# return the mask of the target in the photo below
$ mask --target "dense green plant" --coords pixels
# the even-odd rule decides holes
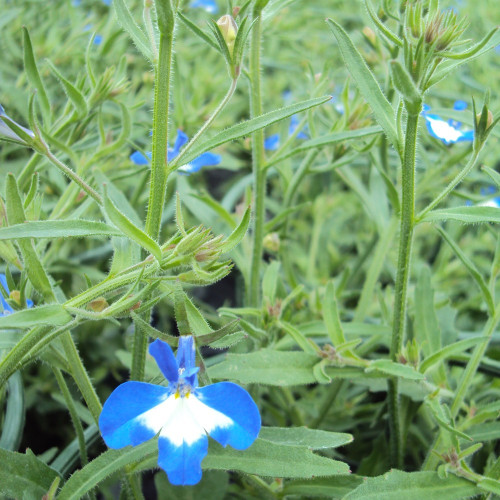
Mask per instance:
[[[489,24],[498,7],[494,1],[442,6],[437,0],[370,1],[354,6],[345,2],[276,0],[219,1],[221,21],[181,0],[50,2],[3,0],[1,5],[0,116],[0,270],[7,286],[0,288],[6,314],[0,317],[0,493],[7,498],[53,498],[110,497],[119,485],[122,498],[193,498],[262,498],[429,499],[494,498],[500,494],[499,302],[497,277],[500,271],[499,205],[494,191],[500,187],[497,103],[500,35]],[[157,472],[157,438],[134,447],[106,451],[97,426],[104,399],[126,379],[162,383],[161,374],[146,350],[152,338],[177,346],[178,334],[195,336],[202,386],[221,379],[245,385],[260,409],[263,426],[257,441],[245,452],[210,444],[202,481],[197,486],[172,487],[162,471]],[[222,163],[185,176],[186,166],[210,150],[222,155]],[[192,139],[173,154],[177,128]],[[140,166],[129,154],[152,150]],[[440,141],[433,123],[456,137]],[[468,102],[468,110],[451,109],[456,100]]]

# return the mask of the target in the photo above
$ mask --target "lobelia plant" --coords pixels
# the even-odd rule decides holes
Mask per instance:
[[[8,2],[2,11],[0,147],[0,497],[58,499],[119,498],[336,498],[348,500],[398,498],[454,500],[500,496],[498,349],[500,246],[499,242],[497,89],[491,87],[499,36],[496,27],[485,35],[494,5],[489,1],[447,9],[434,0],[365,1],[363,5],[316,0],[308,3],[271,0],[227,1],[115,0],[99,2],[64,2],[56,8],[27,9]]]

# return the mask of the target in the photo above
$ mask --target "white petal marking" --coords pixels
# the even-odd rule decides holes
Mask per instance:
[[[442,120],[438,120],[426,117],[432,129],[437,136],[447,142],[456,142],[463,134],[462,132],[456,129],[446,122]]]
[[[180,446],[184,444],[190,445],[199,440],[201,436],[212,431],[217,428],[226,428],[234,424],[232,420],[222,413],[204,404],[192,394],[187,397],[176,397],[173,393],[163,402],[139,416],[142,423],[149,428],[157,432],[161,428],[161,436],[168,439],[175,446]]]

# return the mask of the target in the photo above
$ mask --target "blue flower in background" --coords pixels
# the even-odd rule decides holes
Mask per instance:
[[[218,7],[215,1],[216,0],[193,0],[190,4],[191,9],[192,8],[201,8],[208,12],[209,13],[214,14],[218,12]]]
[[[159,340],[152,342],[148,348],[169,383],[168,387],[133,381],[125,382],[116,388],[105,403],[99,419],[101,433],[108,447],[118,449],[129,445],[136,446],[159,435],[158,442],[159,451],[158,464],[167,474],[170,482],[175,485],[193,485],[200,481],[202,474],[201,463],[208,450],[208,434],[223,446],[230,445],[239,451],[248,448],[257,437],[261,426],[261,418],[257,407],[247,391],[232,382],[222,382],[199,388],[197,378],[199,368],[195,366],[195,344],[192,336],[181,336],[176,358],[169,345]]]
[[[182,173],[189,174],[197,172],[204,166],[214,166],[220,164],[221,160],[221,156],[217,154],[209,152],[205,152],[187,164],[181,166],[178,170]],[[180,150],[188,141],[188,136],[183,131],[179,129],[175,141],[173,148],[168,147],[167,152],[167,161],[171,161],[179,154]],[[130,155],[130,160],[137,165],[145,165],[149,164],[151,156],[150,152],[146,153],[146,156],[140,152],[136,151]]]
[[[438,115],[429,113],[430,107],[424,104],[422,114],[425,119],[427,128],[430,134],[434,137],[440,140],[447,145],[458,142],[471,141],[475,140],[473,130],[461,130],[461,123],[453,120],[445,121]],[[454,110],[464,110],[468,105],[463,101],[456,101],[454,105]]]
[[[96,34],[94,38],[93,44],[94,43],[95,45],[99,45],[101,44],[103,39],[102,35],[98,34]]]
[[[7,302],[4,297],[0,291],[0,302],[2,306],[2,311],[1,315],[5,316],[10,314],[14,312],[14,310]],[[5,274],[0,274],[0,284],[9,296],[10,292],[7,282]],[[27,298],[26,303],[28,308],[33,307],[33,301]]]
[[[0,134],[12,139],[26,143],[20,137],[7,126],[1,118],[4,116],[8,117],[5,112],[3,107],[0,104]],[[19,127],[29,135],[32,137],[35,137],[32,131],[22,126],[16,122],[17,126]]]

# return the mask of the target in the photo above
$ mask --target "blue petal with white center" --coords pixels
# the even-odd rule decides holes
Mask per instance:
[[[429,113],[430,109],[429,105],[424,105],[423,108],[422,115],[426,121],[426,125],[430,135],[440,140],[447,145],[459,142],[474,141],[474,135],[473,130],[462,130],[460,123],[453,120],[445,121],[438,115]],[[457,101],[455,104],[455,109],[466,109],[462,106],[468,106],[464,101]]]
[[[247,391],[233,383],[223,382],[198,388],[194,341],[192,336],[181,336],[179,340],[179,349],[175,358],[170,346],[159,340],[154,340],[149,349],[169,383],[168,387],[139,382],[126,382],[115,389],[104,405],[99,422],[102,435],[107,445],[112,448],[121,448],[128,445],[137,445],[157,435],[159,449],[158,464],[167,474],[170,482],[175,485],[193,485],[200,481],[202,474],[201,464],[208,451],[208,434],[224,446],[228,444],[239,450],[247,449],[257,437],[261,426],[260,414],[257,407]]]
[[[217,154],[209,152],[205,152],[193,160],[189,163],[183,165],[178,168],[179,173],[187,175],[197,172],[203,167],[208,166],[214,166],[221,163],[221,156]],[[188,142],[189,138],[183,131],[179,129],[173,147],[167,147],[167,161],[171,161],[179,154],[182,147]],[[135,164],[141,166],[149,164],[151,159],[151,152],[146,153],[145,155],[137,150],[130,155],[130,160]]]

